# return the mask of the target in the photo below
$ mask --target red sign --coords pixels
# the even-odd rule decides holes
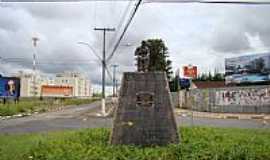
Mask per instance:
[[[184,66],[183,69],[184,75],[185,77],[196,78],[197,76],[197,66]]]
[[[43,85],[41,89],[42,93],[42,96],[53,97],[69,97],[73,95],[72,92],[73,94],[73,87],[69,86],[65,86],[51,85]]]

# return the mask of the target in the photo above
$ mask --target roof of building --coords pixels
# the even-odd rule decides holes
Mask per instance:
[[[196,86],[193,87],[201,89],[210,88],[221,88],[226,87],[225,85],[225,81],[195,81],[192,83]]]

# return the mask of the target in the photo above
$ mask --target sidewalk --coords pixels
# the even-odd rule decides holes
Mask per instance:
[[[175,112],[177,115],[185,117],[186,116],[192,116],[192,113],[194,117],[207,118],[224,119],[250,119],[265,120],[269,120],[270,122],[270,114],[256,114],[238,113],[219,113],[203,112],[193,111],[193,114],[191,110],[190,110],[175,108]]]

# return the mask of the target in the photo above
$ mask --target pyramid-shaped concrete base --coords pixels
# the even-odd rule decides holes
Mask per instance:
[[[114,116],[114,120],[113,129],[110,141],[111,141],[111,144],[126,144],[146,146],[159,145],[166,145],[172,143],[178,143],[179,140],[177,132],[177,128],[174,116],[171,98],[167,81],[166,74],[162,72],[157,72],[137,73],[132,72],[128,73],[124,73],[120,92],[119,103]]]

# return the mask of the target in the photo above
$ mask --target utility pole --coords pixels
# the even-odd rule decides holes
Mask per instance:
[[[102,64],[102,105],[101,103],[102,111],[102,115],[106,115],[105,102],[105,77],[106,61],[106,32],[111,32],[115,31],[115,28],[94,28],[95,31],[103,31],[103,49]]]
[[[34,97],[36,97],[37,93],[36,78],[36,55],[37,49],[36,51],[37,43],[39,40],[39,38],[37,37],[32,37],[33,47],[34,47],[33,58],[33,85]]]
[[[116,81],[115,86],[115,88],[117,94],[118,86],[118,80],[116,79],[115,83]]]
[[[113,66],[112,64],[113,70],[113,97],[116,97],[117,96],[116,92],[117,94],[116,81],[116,68],[119,66],[115,64]]]

